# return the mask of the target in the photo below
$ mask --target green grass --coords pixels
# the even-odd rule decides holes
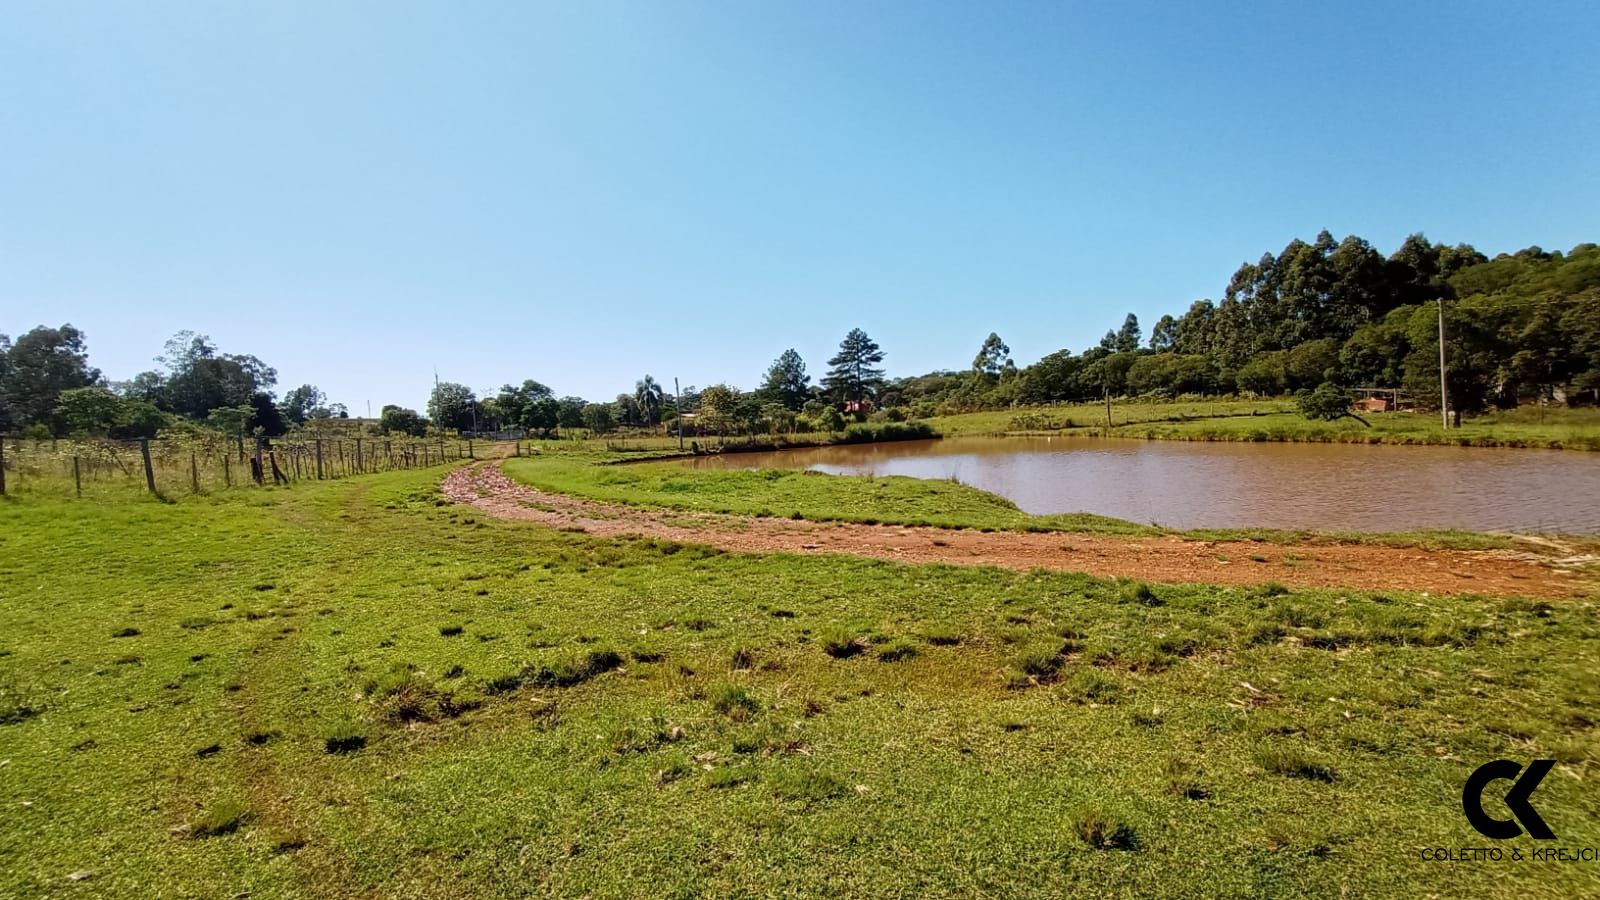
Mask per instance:
[[[612,502],[696,511],[832,521],[1038,531],[1072,531],[1137,535],[1158,534],[1160,530],[1121,520],[1089,514],[1035,516],[1024,513],[1007,499],[955,482],[899,477],[836,476],[793,470],[693,470],[676,461],[602,465],[614,456],[549,446],[539,455],[506,461],[503,469],[513,479],[540,489]]]
[[[1150,439],[1217,441],[1371,443],[1600,450],[1600,409],[1526,408],[1465,418],[1460,428],[1443,429],[1438,415],[1427,413],[1364,414],[1371,427],[1349,418],[1330,422],[1308,420],[1299,414],[1290,400],[1220,400],[1164,403],[1138,402],[1112,403],[1112,428],[1107,432],[1104,404],[1077,404],[972,413],[931,418],[928,422],[946,437],[1009,434],[1074,433]]]
[[[1254,417],[1209,419],[1121,426],[1114,430],[1116,436],[1162,439],[1220,441],[1265,441],[1441,445],[1588,450],[1600,450],[1600,409],[1547,409],[1540,423],[1537,410],[1525,410],[1465,419],[1461,427],[1444,430],[1437,416],[1418,413],[1373,414],[1364,416],[1370,427],[1350,418],[1329,422],[1309,420],[1295,413],[1278,413]]]
[[[946,437],[999,435],[1006,434],[1051,434],[1063,431],[1102,432],[1106,423],[1106,408],[1103,402],[1026,407],[939,416],[928,419],[928,423]],[[1286,412],[1294,408],[1293,401],[1280,400],[1216,400],[1159,402],[1141,401],[1114,401],[1112,405],[1112,423],[1117,427],[1132,424],[1268,414]]]
[[[1421,848],[1483,846],[1460,814],[1460,786],[1477,764],[1495,758],[1559,760],[1535,801],[1564,846],[1588,846],[1600,797],[1600,611],[1594,604],[1164,585],[1139,586],[1066,574],[806,556],[742,556],[642,539],[604,539],[491,520],[437,502],[437,472],[405,472],[173,502],[0,501],[0,886],[1,896],[655,896],[788,894],[1582,896],[1595,890],[1591,865],[1426,865]],[[1009,688],[1007,672],[1021,662],[1047,675]],[[842,637],[864,648],[840,658],[827,651]]]

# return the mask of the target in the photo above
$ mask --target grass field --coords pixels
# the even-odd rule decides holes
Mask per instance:
[[[1035,516],[1024,513],[1008,500],[956,482],[894,477],[833,476],[781,469],[708,471],[690,469],[678,462],[644,462],[625,465],[603,465],[623,458],[615,454],[578,450],[559,444],[545,444],[537,455],[508,461],[503,467],[509,476],[536,488],[608,501],[697,511],[805,518],[814,520],[1019,530],[1065,530],[1121,534],[1157,534],[1158,529],[1108,517],[1086,514]]]
[[[1309,420],[1295,411],[1291,400],[1213,401],[1182,403],[1130,403],[1113,405],[1111,436],[1176,440],[1383,443],[1600,450],[1600,409],[1526,408],[1465,418],[1460,428],[1444,429],[1436,413],[1396,413],[1363,415],[1371,427],[1349,418],[1329,422]],[[928,421],[945,436],[1077,432],[1089,434],[1106,434],[1104,405],[1082,404],[983,412],[933,418]]]
[[[1426,864],[1421,849],[1485,845],[1460,816],[1460,785],[1477,764],[1497,757],[1558,759],[1536,801],[1563,846],[1593,846],[1600,776],[1600,621],[1595,604],[1122,584],[1077,576],[962,567],[912,567],[848,558],[731,555],[644,540],[604,539],[476,518],[438,498],[436,469],[164,503],[14,499],[0,504],[0,896],[662,896],[804,893],[899,895],[1590,895],[1600,889],[1593,864]]]

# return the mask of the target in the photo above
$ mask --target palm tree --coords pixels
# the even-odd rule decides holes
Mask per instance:
[[[652,425],[659,423],[663,402],[664,394],[661,387],[652,376],[647,374],[640,380],[636,384],[635,398],[645,416],[647,424]]]

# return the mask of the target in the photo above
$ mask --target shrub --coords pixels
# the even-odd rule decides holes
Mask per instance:
[[[879,423],[857,423],[849,425],[835,441],[836,443],[847,444],[930,439],[940,437],[939,433],[925,422],[883,422]]]

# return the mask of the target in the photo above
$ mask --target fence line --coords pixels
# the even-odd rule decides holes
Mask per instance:
[[[161,496],[200,495],[222,490],[332,479],[395,470],[428,468],[476,456],[472,440],[420,439],[343,435],[331,437],[293,436],[253,442],[217,436],[144,439],[131,441],[34,439],[0,434],[0,494],[72,496],[76,498],[143,493]]]

